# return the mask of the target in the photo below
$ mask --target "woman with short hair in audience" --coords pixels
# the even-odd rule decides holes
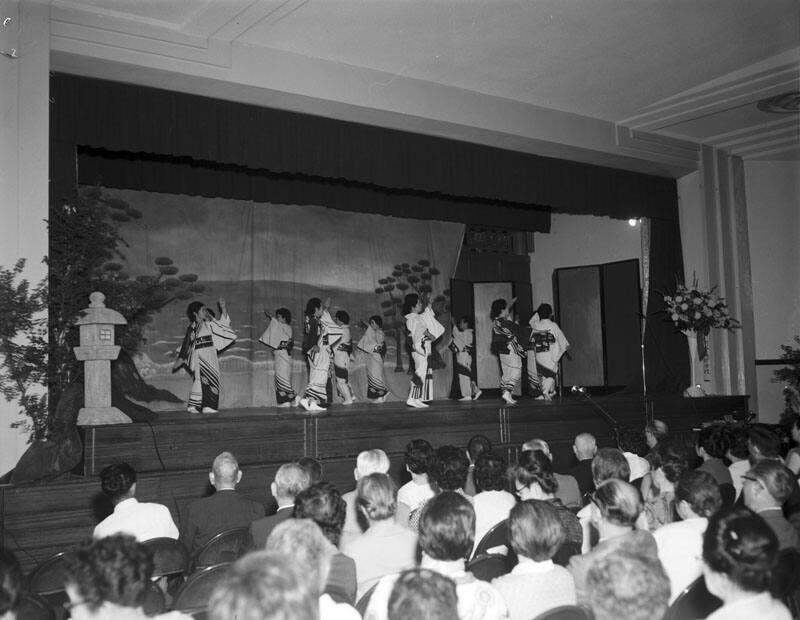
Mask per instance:
[[[778,555],[778,541],[773,531],[762,518],[746,508],[737,508],[729,512],[717,514],[710,519],[703,543],[704,576],[708,590],[723,601],[723,606],[709,616],[706,620],[790,620],[791,614],[784,604],[771,596],[769,590]]]
[[[655,530],[667,523],[671,523],[676,520],[675,507],[675,484],[683,473],[688,469],[688,465],[685,453],[679,446],[671,442],[662,441],[659,445],[652,461],[654,465],[652,475],[655,494],[646,500],[644,510],[647,520],[648,529]]]
[[[509,609],[511,620],[528,620],[550,609],[563,605],[574,605],[576,601],[574,580],[567,569],[554,563],[552,559],[564,540],[565,536],[557,510],[549,502],[537,500],[527,500],[519,503],[510,512],[508,528],[508,534],[511,547],[518,556],[519,561],[509,574],[493,579],[492,584],[504,599]]]
[[[697,454],[704,462],[697,468],[712,475],[719,484],[733,484],[730,472],[722,459],[723,459],[728,448],[728,435],[720,425],[713,425],[701,429],[698,434],[695,448]]]
[[[440,446],[435,452],[435,456],[428,476],[437,493],[441,491],[451,491],[464,496],[468,501],[472,502],[473,498],[464,492],[469,470],[469,461],[464,450],[452,445]],[[414,531],[418,530],[420,517],[425,504],[420,504],[409,516],[409,528]]]
[[[406,469],[412,479],[398,489],[398,502],[402,507],[398,506],[398,512],[407,515],[404,525],[408,523],[408,515],[436,494],[431,484],[431,471],[434,465],[436,456],[435,451],[429,442],[423,439],[414,439],[406,445],[404,458]]]
[[[506,464],[505,459],[493,452],[482,452],[475,461],[474,478],[477,491],[473,498],[473,505],[475,509],[476,517],[475,544],[477,546],[490,529],[499,523],[508,518],[510,510],[514,507],[517,501],[515,496],[506,490]]]

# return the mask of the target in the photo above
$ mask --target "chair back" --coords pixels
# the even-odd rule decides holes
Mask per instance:
[[[359,614],[364,617],[371,598],[378,584],[377,581],[373,586],[368,589],[358,600],[355,607]]]
[[[551,609],[537,616],[532,620],[592,620],[592,616],[590,612],[584,608],[576,605],[565,605]]]
[[[232,562],[240,558],[249,550],[251,542],[249,527],[240,527],[226,530],[217,534],[212,538],[200,549],[196,553],[192,561],[192,572],[196,571],[206,567],[218,564]]]
[[[228,571],[229,563],[225,563],[206,567],[190,576],[177,592],[171,608],[192,614],[198,611],[206,609],[214,588],[224,579]]]
[[[508,546],[508,521],[505,519],[492,527],[483,537],[476,546],[472,556],[474,558],[486,553],[491,549],[501,546]]]
[[[154,581],[149,581],[142,603],[142,609],[147,616],[151,616],[164,613],[167,607],[165,596],[158,583]]]
[[[188,568],[190,559],[189,554],[184,545],[179,541],[173,538],[159,537],[144,542],[145,547],[153,554],[154,570],[153,577],[160,578],[159,577],[180,575],[184,574]]]
[[[35,594],[21,592],[16,611],[17,617],[21,620],[57,620],[57,614],[54,608],[42,597]]]
[[[689,618],[704,618],[723,605],[722,601],[708,591],[705,582],[704,576],[700,576],[683,590],[670,606],[662,620],[683,620]]]
[[[466,566],[466,571],[470,573],[480,580],[490,582],[495,578],[509,573],[512,567],[510,559],[506,555],[498,554],[482,554],[469,561]]]
[[[41,562],[28,576],[28,590],[32,593],[42,595],[47,595],[59,593],[65,591],[65,581],[67,577],[67,569],[65,563],[66,552],[60,552]]]
[[[800,612],[800,551],[794,548],[788,548],[780,551],[776,568],[773,572],[773,578],[771,582],[771,592],[775,598],[782,600],[792,613],[792,617],[797,617]]]

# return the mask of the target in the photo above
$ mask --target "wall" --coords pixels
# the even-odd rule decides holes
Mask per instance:
[[[756,359],[772,359],[780,357],[780,344],[789,344],[794,336],[800,334],[800,168],[796,162],[745,161],[745,170],[755,325]],[[776,421],[783,408],[782,385],[770,381],[773,371],[780,366],[757,366],[757,386],[761,420]]]
[[[28,259],[24,277],[37,284],[46,273],[41,260],[47,251],[47,235],[45,223],[48,203],[48,138],[49,116],[49,3],[32,1],[20,2],[3,2],[0,18],[10,17],[11,21],[0,36],[0,50],[17,49],[18,58],[0,57],[0,197],[0,267],[11,268],[20,257]],[[12,422],[20,420],[18,405],[0,397],[0,475],[4,474],[14,466],[25,448],[27,435],[9,427]]]

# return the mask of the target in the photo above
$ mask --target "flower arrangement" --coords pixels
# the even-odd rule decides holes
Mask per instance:
[[[673,295],[663,295],[667,314],[678,330],[683,332],[690,331],[707,334],[711,328],[719,328],[731,330],[741,328],[740,322],[730,316],[727,304],[724,298],[715,295],[716,286],[708,291],[699,290],[696,278],[690,288],[679,282]]]

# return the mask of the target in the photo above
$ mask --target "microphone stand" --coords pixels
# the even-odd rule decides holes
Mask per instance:
[[[571,392],[580,394],[600,413],[602,418],[608,423],[611,428],[612,436],[618,448],[620,444],[620,426],[616,419],[612,416],[598,403],[590,396],[585,387],[573,386]]]

